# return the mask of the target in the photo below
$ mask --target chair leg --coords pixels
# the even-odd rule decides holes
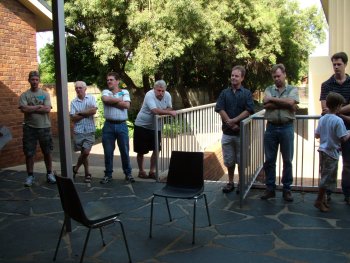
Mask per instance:
[[[54,262],[56,259],[59,247],[62,237],[63,233],[66,223],[65,219],[64,222],[62,226],[58,242],[56,248],[53,260]]]
[[[122,223],[118,218],[116,221],[119,222],[119,223],[121,227],[124,240],[124,241],[126,248],[129,260],[130,263],[132,262],[130,253],[127,241],[125,232],[124,227]]]
[[[99,228],[102,240],[103,246],[106,246],[104,239],[102,228],[101,226],[100,228]]]
[[[196,212],[197,198],[196,198],[194,202],[194,206],[193,217],[193,233],[192,244],[195,244],[195,235],[196,219]]]
[[[83,262],[83,260],[86,249],[90,234],[91,230],[91,228],[89,228],[85,241],[84,246],[81,257],[80,262],[81,263]]]
[[[152,238],[152,232],[153,216],[153,209],[154,197],[153,195],[151,202],[151,208],[150,223],[150,227],[149,238]]]
[[[211,222],[210,217],[208,205],[206,194],[204,194],[204,198],[206,207],[207,214],[209,225],[210,226],[211,226]]]
[[[169,205],[168,198],[166,197],[165,196],[167,208],[169,217],[169,220],[172,221],[172,218]]]

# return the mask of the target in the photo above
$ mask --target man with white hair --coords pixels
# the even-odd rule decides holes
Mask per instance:
[[[170,93],[166,91],[167,86],[164,80],[159,80],[154,83],[154,88],[146,93],[140,112],[139,112],[135,121],[134,134],[134,150],[137,154],[137,160],[139,171],[138,177],[145,179],[156,179],[155,172],[156,165],[155,144],[155,138],[154,115],[165,115],[176,116],[176,111],[172,109],[172,99]],[[149,174],[147,174],[144,169],[144,154],[146,154],[150,151],[153,151],[151,157]],[[158,131],[158,140],[159,150],[161,150],[161,134],[159,129]]]
[[[85,182],[90,184],[92,177],[89,171],[88,157],[92,147],[95,141],[95,133],[96,129],[93,116],[96,114],[97,109],[95,97],[90,95],[86,94],[87,87],[85,81],[76,81],[75,84],[75,89],[77,97],[71,101],[70,109],[70,113],[71,119],[74,124],[74,147],[76,151],[80,151],[80,155],[75,166],[73,166],[73,173],[74,179],[81,165],[85,166],[84,167],[85,173]]]

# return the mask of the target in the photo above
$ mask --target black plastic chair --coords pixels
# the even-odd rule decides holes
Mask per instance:
[[[56,174],[56,179],[62,206],[65,216],[63,225],[60,234],[53,261],[55,261],[64,230],[65,227],[70,218],[87,227],[88,231],[85,241],[83,251],[80,260],[82,263],[91,231],[91,229],[99,228],[101,234],[103,246],[106,246],[103,235],[102,227],[118,222],[121,227],[125,245],[128,254],[129,262],[131,262],[131,257],[123,225],[121,221],[117,218],[122,212],[117,212],[113,209],[100,201],[90,202],[83,207],[78,194],[75,188],[73,181],[69,178],[58,176]]]
[[[195,242],[196,208],[197,200],[204,197],[209,226],[211,226],[211,223],[208,206],[206,195],[204,192],[203,163],[204,154],[201,152],[192,152],[172,151],[166,185],[161,189],[154,192],[151,202],[150,232],[148,237],[152,238],[153,210],[155,197],[161,197],[165,198],[170,221],[172,221],[172,218],[169,206],[168,198],[181,199],[194,199],[193,222],[193,231],[192,244],[196,243]]]

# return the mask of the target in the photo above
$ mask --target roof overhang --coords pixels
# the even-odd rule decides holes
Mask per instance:
[[[329,24],[329,0],[321,0],[322,7],[327,21]]]
[[[52,13],[51,8],[47,3],[46,1],[42,0],[16,0],[18,1],[32,12],[35,14],[36,20],[36,28],[37,32],[52,31],[53,26],[52,25]]]

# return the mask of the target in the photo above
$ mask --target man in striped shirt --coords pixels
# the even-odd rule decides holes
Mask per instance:
[[[329,79],[322,83],[320,96],[320,100],[322,109],[322,115],[328,113],[328,109],[326,105],[326,97],[330,92],[334,92],[339,94],[343,96],[345,103],[337,115],[342,118],[348,131],[350,128],[350,76],[344,72],[347,65],[348,59],[348,55],[344,52],[338,52],[331,57],[334,73]],[[342,180],[341,185],[344,196],[344,200],[346,204],[350,205],[350,141],[346,141],[341,144],[342,157],[343,163],[342,176]],[[331,189],[327,189],[327,198],[330,202],[330,197]],[[332,188],[336,188],[333,185]]]
[[[125,175],[125,179],[130,182],[136,182],[132,176],[132,172],[129,155],[129,143],[128,128],[126,122],[128,118],[128,110],[130,106],[130,96],[128,90],[119,88],[119,83],[120,79],[118,74],[114,72],[107,73],[107,83],[108,89],[102,90],[102,99],[104,107],[104,113],[105,121],[102,133],[102,142],[104,150],[105,168],[105,176],[99,183],[104,184],[111,182],[113,170],[113,162],[115,146],[115,141],[117,141],[121,157],[123,171]]]
[[[95,141],[95,132],[96,130],[93,116],[96,114],[97,109],[95,97],[94,97],[85,93],[87,88],[85,81],[77,81],[75,84],[75,89],[77,97],[71,101],[70,113],[71,119],[74,124],[74,147],[76,151],[80,151],[80,155],[76,164],[73,168],[73,176],[75,176],[79,169],[82,164],[84,166],[85,174],[85,182],[90,184],[91,180],[91,175],[89,171],[88,157],[92,147]]]

